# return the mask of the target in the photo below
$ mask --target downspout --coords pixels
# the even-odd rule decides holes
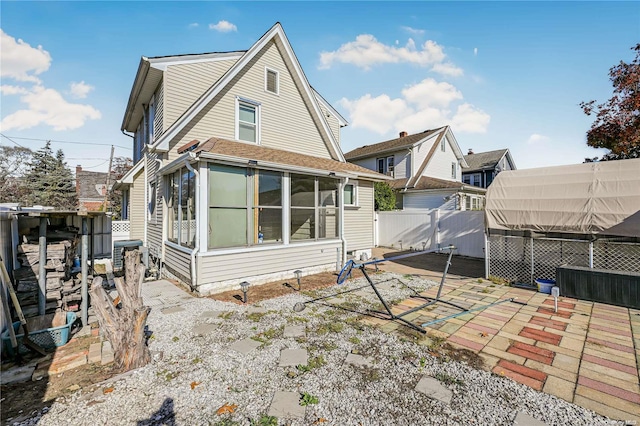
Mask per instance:
[[[159,272],[160,274],[162,269],[161,266],[161,262],[163,261],[165,252],[164,247],[165,236],[164,232],[165,232],[164,220],[165,216],[164,205],[164,197],[162,197],[163,202],[161,203],[162,213],[162,217],[163,219],[161,225],[160,223],[161,229],[161,238],[158,256],[159,256],[159,268],[160,268]],[[158,164],[158,168],[156,171],[156,190],[157,192],[160,186],[159,177],[159,171],[162,166],[162,159],[156,157],[155,160]],[[156,227],[157,225],[157,219],[156,221]]]
[[[340,226],[340,236],[342,244],[342,266],[346,265],[347,258],[346,250],[347,246],[347,242],[344,236],[344,221],[345,223],[344,216],[344,190],[349,181],[349,177],[346,177],[342,185],[341,189],[341,193],[339,194],[340,206],[340,219],[341,217]]]
[[[143,245],[148,246],[147,236],[148,232],[149,209],[148,188],[148,176],[147,157],[147,153],[145,149],[144,156],[144,198],[145,202],[144,215],[144,228],[143,241]]]
[[[195,239],[194,248],[191,253],[191,278],[192,280],[191,287],[194,292],[197,287],[197,279],[196,256],[199,251],[199,222],[201,218],[197,217],[197,209],[200,205],[200,178],[199,171],[195,170],[190,164],[189,160],[196,159],[196,155],[190,151],[189,155],[189,159],[185,159],[185,165],[190,172],[194,173],[196,180],[196,198],[194,207],[193,207],[196,212],[196,220]]]

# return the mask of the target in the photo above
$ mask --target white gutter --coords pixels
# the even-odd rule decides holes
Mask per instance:
[[[143,159],[144,163],[144,197],[145,201],[144,212],[144,224],[143,245],[148,246],[147,240],[148,230],[149,209],[148,188],[148,178],[147,157],[147,153],[145,150]]]
[[[344,190],[349,181],[349,177],[346,177],[341,187],[341,191],[338,198],[340,205],[340,223],[339,227],[340,237],[342,244],[342,268],[346,263],[346,252],[347,242],[344,236]]]
[[[203,218],[199,218],[196,213],[196,223],[194,248],[191,252],[191,271],[192,289],[197,289],[197,277],[196,256],[199,251],[199,221]],[[196,178],[196,198],[194,207],[194,210],[200,206],[200,173],[192,167],[189,161],[196,159],[196,155],[190,152],[187,158],[184,159],[184,164],[189,170],[189,171],[194,173]]]

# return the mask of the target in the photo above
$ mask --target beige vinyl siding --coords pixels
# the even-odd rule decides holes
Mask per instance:
[[[373,182],[365,181],[359,181],[356,188],[357,196],[358,208],[345,206],[344,217],[345,222],[344,227],[345,238],[347,242],[347,251],[360,250],[367,250],[372,248],[374,244],[373,238],[374,234],[374,219],[373,215],[374,205],[374,197]]]
[[[165,249],[164,262],[165,267],[168,268],[171,273],[189,285],[191,282],[191,258],[190,254],[175,248],[169,244],[165,244],[164,251]]]
[[[146,211],[145,202],[145,188],[144,169],[143,169],[133,177],[133,183],[130,190],[130,211],[129,215],[130,219],[130,239],[135,239],[144,240],[144,224]]]
[[[163,87],[164,83],[161,81],[155,93],[155,105],[154,128],[154,140],[159,138],[162,135],[164,127],[164,91]]]
[[[442,151],[440,145],[437,146],[431,159],[427,167],[423,173],[423,176],[427,176],[432,177],[449,180],[453,180],[451,173],[451,166],[452,162],[459,163],[451,145],[447,140],[445,151]],[[457,168],[457,176],[455,180],[461,181],[461,168],[458,163]],[[426,148],[427,142],[422,146]]]
[[[325,244],[309,245],[292,244],[278,249],[270,250],[247,250],[240,253],[203,256],[198,258],[198,285],[213,284],[233,280],[241,281],[252,277],[289,271],[325,265],[335,265],[341,249],[341,241],[332,241]]]
[[[170,161],[177,157],[176,148],[195,139],[203,141],[213,136],[235,140],[236,96],[260,103],[261,145],[324,158],[331,158],[329,139],[325,140],[321,129],[321,117],[312,115],[305,102],[315,102],[304,95],[285,61],[277,44],[270,41],[245,67],[192,121],[170,144]],[[265,91],[265,67],[277,71],[279,76],[279,95]],[[186,79],[177,87],[172,87],[171,91],[181,91],[192,82]]]
[[[319,106],[322,114],[328,124],[335,139],[338,144],[340,144],[340,125],[337,117],[330,112],[320,104]]]
[[[230,60],[225,60],[184,64],[168,65],[165,74],[165,97],[164,128],[167,129],[201,96],[235,63],[235,59]]]
[[[162,176],[157,175],[157,171],[159,168],[159,164],[156,160],[158,154],[148,154],[147,162],[148,176],[148,182],[151,183],[156,182],[156,191],[154,211],[150,215],[148,222],[147,235],[148,240],[147,245],[158,249],[161,247],[162,239],[163,207],[163,181]],[[148,195],[150,204],[152,199],[152,195],[150,192]]]

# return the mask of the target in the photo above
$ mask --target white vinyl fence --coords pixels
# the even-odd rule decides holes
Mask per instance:
[[[376,227],[375,244],[379,246],[392,247],[400,249],[407,249],[411,248],[423,250],[435,249],[453,244],[457,249],[455,254],[479,258],[485,258],[484,249],[485,245],[484,234],[484,211],[450,211],[435,209],[418,212],[411,211],[376,212]]]

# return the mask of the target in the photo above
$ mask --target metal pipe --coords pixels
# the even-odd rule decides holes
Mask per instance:
[[[510,302],[514,301],[514,297],[509,299],[505,299],[486,305],[474,308],[454,314],[422,324],[422,327],[426,327],[433,324],[437,323],[463,315],[476,311],[486,309],[492,306],[507,302]]]
[[[82,226],[81,249],[81,273],[82,277],[81,294],[82,299],[81,302],[81,317],[83,326],[88,325],[88,283],[87,279],[88,271],[88,226],[86,217],[82,217]]]
[[[191,285],[193,291],[197,288],[197,273],[196,256],[199,251],[200,246],[199,243],[199,224],[196,218],[196,223],[194,243],[194,247],[191,253],[191,276],[192,280]],[[195,170],[191,165],[187,159],[185,159],[185,165],[190,172],[194,173],[195,177],[196,189],[195,191],[196,197],[193,208],[195,212],[200,205],[200,176],[199,171]],[[189,158],[194,158],[196,155],[191,156],[191,152]]]
[[[47,259],[47,241],[46,237],[47,227],[47,217],[40,217],[39,228],[39,283],[38,306],[38,311],[39,315],[45,315],[46,303],[46,272],[45,267]]]

